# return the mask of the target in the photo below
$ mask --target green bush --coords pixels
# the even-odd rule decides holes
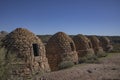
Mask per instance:
[[[84,53],[83,54],[85,54],[84,56],[79,57],[79,63],[83,63],[86,62],[89,59],[90,60],[94,56],[94,52],[93,49],[88,49],[88,50],[84,51]],[[86,54],[85,53],[86,53]]]
[[[72,61],[64,61],[62,62],[58,65],[59,69],[64,69],[69,68],[75,65],[74,64]]]
[[[99,63],[99,60],[97,56],[93,55],[92,57],[88,57],[86,61],[84,62],[87,63]]]
[[[107,55],[108,54],[101,49],[100,49],[95,53],[98,58],[102,57],[106,57]]]
[[[101,57],[105,57],[109,54],[108,53],[104,53],[106,52],[99,54],[95,55],[99,58]]]
[[[86,56],[79,58],[79,63],[98,63],[98,57],[97,56],[93,54],[91,55],[92,54],[87,54]]]

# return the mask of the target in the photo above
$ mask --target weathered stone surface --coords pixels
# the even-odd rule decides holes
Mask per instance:
[[[51,70],[54,70],[52,71],[57,70],[58,70],[58,65],[63,61],[67,61],[65,60],[70,61],[71,61],[75,63],[79,62],[78,61],[78,57],[74,43],[72,39],[67,35],[63,32],[59,32],[55,34],[48,40],[48,42],[46,46],[46,54],[48,59],[49,65],[50,63]]]
[[[96,36],[89,36],[88,38],[91,40],[92,46],[96,55],[103,54],[104,53],[103,49],[100,45],[100,41],[99,40]]]
[[[102,47],[104,51],[109,52],[113,49],[113,47],[110,42],[110,39],[107,37],[100,37],[99,40],[100,40],[100,44]]]
[[[81,60],[79,59],[85,56],[90,55],[92,55],[90,56],[94,55],[94,50],[93,50],[91,41],[85,36],[81,34],[79,34],[75,36],[74,35],[73,40],[74,41],[76,48],[76,50],[78,54],[79,60]]]
[[[45,47],[41,40],[34,34],[26,29],[22,28],[18,28],[16,29],[10,33],[4,38],[2,40],[3,44],[1,45],[6,48],[8,51],[9,52],[11,51],[12,53],[6,53],[6,61],[9,57],[10,59],[9,55],[15,55],[15,60],[12,61],[14,62],[10,62],[15,65],[11,67],[13,67],[12,69],[15,74],[20,76],[25,75],[32,75],[34,72],[34,74],[38,72],[40,72],[41,69],[45,71],[45,72],[50,71],[50,70],[47,58],[46,59],[46,54]],[[36,57],[34,50],[33,45],[33,44],[36,44],[37,46],[37,48],[38,52]]]

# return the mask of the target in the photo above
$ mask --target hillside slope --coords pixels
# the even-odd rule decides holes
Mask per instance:
[[[41,79],[44,78],[46,78],[43,80],[120,80],[120,53],[111,53],[110,55],[104,58],[102,58],[100,59],[100,63],[96,64],[83,64],[77,65],[72,68],[64,70],[62,70],[54,72],[44,74],[41,78]]]

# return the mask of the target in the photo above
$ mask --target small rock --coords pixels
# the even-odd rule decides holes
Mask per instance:
[[[92,71],[91,70],[87,70],[88,73],[92,73]]]
[[[96,70],[96,68],[93,69]]]
[[[116,68],[112,68],[111,70],[118,70]]]

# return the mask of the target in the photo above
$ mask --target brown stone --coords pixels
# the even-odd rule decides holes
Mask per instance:
[[[103,49],[100,45],[100,43],[99,39],[95,36],[89,36],[87,37],[91,40],[92,46],[96,55],[103,54],[104,53]]]
[[[99,40],[100,40],[100,44],[102,47],[104,51],[109,52],[113,49],[113,47],[110,42],[110,39],[107,37],[100,37]]]
[[[76,50],[78,54],[79,60],[83,57],[87,56],[88,55],[92,55],[90,56],[94,55],[94,50],[93,50],[91,41],[85,36],[81,34],[79,34],[75,36],[74,35],[73,40],[74,41],[76,48]]]
[[[58,65],[63,61],[68,60],[66,61],[71,61],[75,63],[79,62],[78,61],[78,56],[76,50],[75,45],[72,39],[67,35],[63,32],[59,32],[55,34],[48,40],[48,42],[46,46],[46,54],[48,59],[49,65],[50,63],[51,70],[54,70],[52,71],[57,70],[58,70]]]
[[[32,72],[37,73],[35,72],[40,72],[39,68],[40,68],[45,71],[50,71],[50,70],[47,58],[46,59],[46,54],[45,47],[41,40],[42,39],[40,39],[34,34],[26,29],[22,28],[17,28],[2,39],[3,44],[1,45],[4,47],[8,50],[8,53],[6,53],[6,60],[10,58],[9,55],[17,55],[12,59],[16,59],[14,61],[17,63],[13,65],[17,65],[15,66],[20,65],[22,64],[18,63],[21,61],[21,63],[22,61],[25,69],[22,74],[24,73],[25,74],[29,74],[29,72],[31,72],[30,74],[32,74]],[[21,71],[22,66],[17,66],[19,67],[13,68],[13,69]],[[44,64],[44,67],[41,65]],[[11,62],[12,64],[15,62]],[[29,69],[30,71],[28,71]],[[11,52],[13,53],[10,53]],[[42,64],[39,64],[40,63]],[[35,64],[37,65],[34,65]]]

